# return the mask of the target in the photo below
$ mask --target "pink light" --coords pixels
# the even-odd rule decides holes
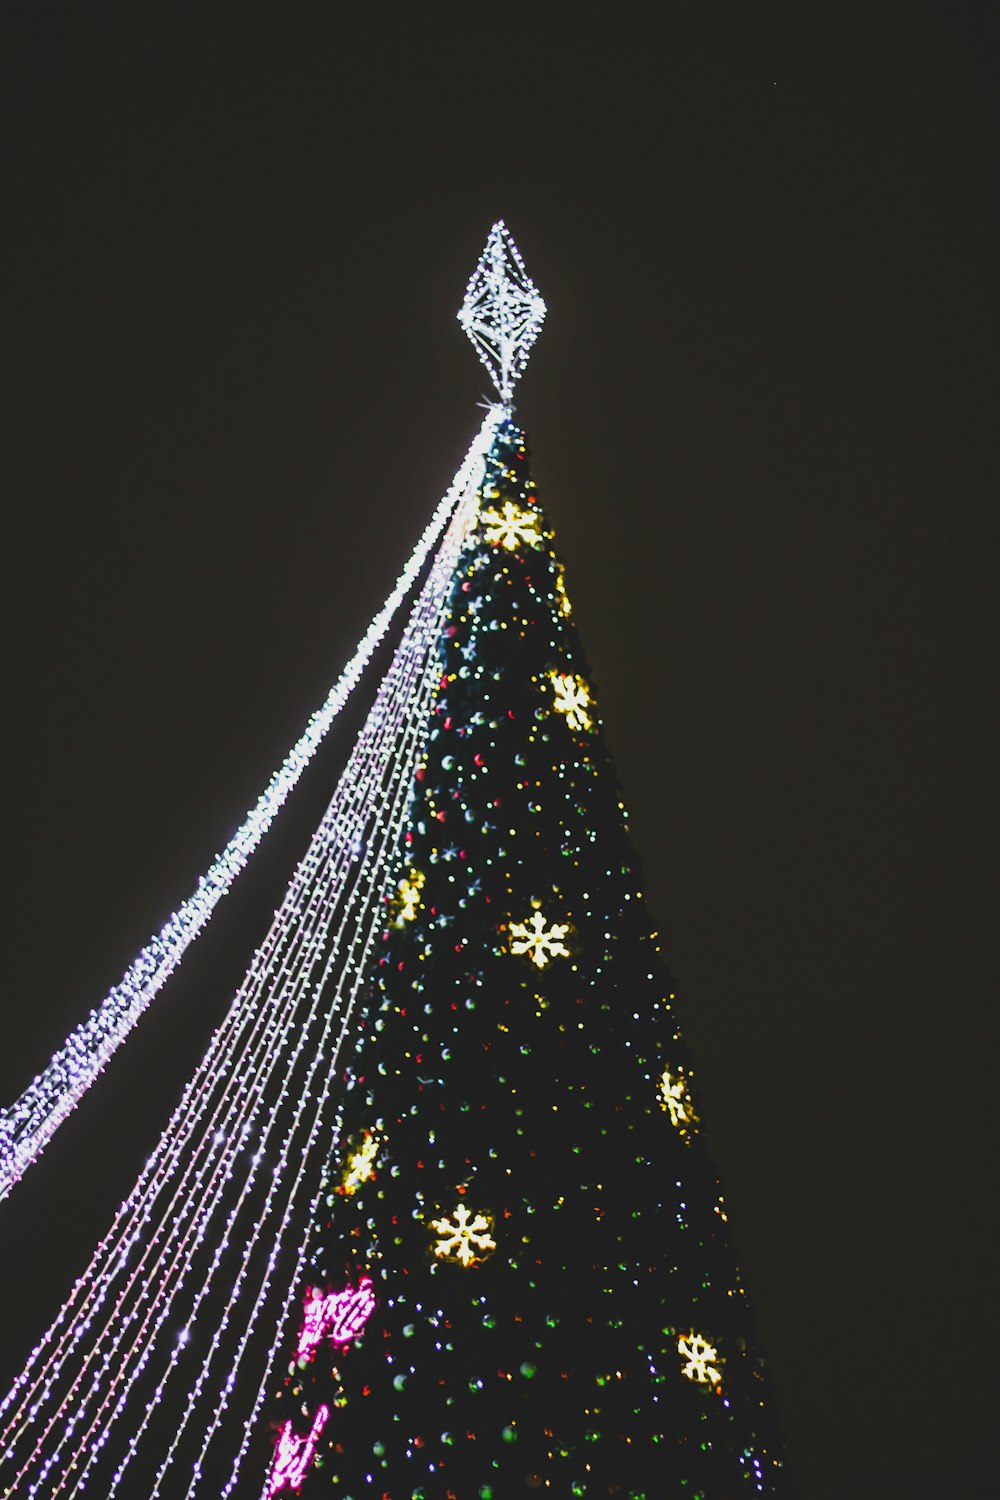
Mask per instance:
[[[278,1438],[268,1494],[273,1496],[285,1488],[298,1492],[301,1488],[321,1434],[329,1415],[328,1407],[323,1405],[318,1409],[310,1432],[304,1436],[295,1435],[290,1419],[282,1427]]]
[[[375,1299],[370,1278],[362,1277],[356,1290],[349,1287],[328,1301],[332,1300],[330,1336],[334,1343],[349,1342],[358,1336],[375,1307]]]
[[[311,1288],[306,1298],[304,1320],[297,1349],[298,1356],[310,1356],[326,1335],[336,1344],[348,1343],[358,1336],[375,1307],[375,1298],[370,1277],[361,1277],[357,1288],[349,1286],[342,1291],[324,1296],[318,1288]]]
[[[311,1353],[322,1339],[328,1298],[324,1298],[320,1289],[313,1287],[307,1293],[303,1326],[300,1332],[297,1353],[299,1357]]]

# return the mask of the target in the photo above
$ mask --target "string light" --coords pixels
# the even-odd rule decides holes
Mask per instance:
[[[4,1199],[104,1069],[199,934],[263,838],[356,685],[462,497],[478,485],[485,456],[503,411],[491,407],[453,482],[411,554],[385,604],[371,622],[344,671],[231,839],[199,881],[196,889],[146,945],[121,980],[67,1040],[14,1104],[0,1113],[0,1200]]]
[[[329,1116],[329,1078],[380,923],[427,715],[439,675],[433,651],[441,631],[444,596],[477,502],[476,487],[470,483],[362,734],[328,811],[236,1001],[143,1175],[97,1255],[4,1405],[21,1396],[8,1422],[8,1460],[28,1430],[35,1441],[8,1491],[14,1495],[34,1471],[27,1493],[34,1495],[60,1461],[64,1481],[73,1473],[72,1495],[82,1486],[174,1316],[174,1307],[227,1196],[237,1196],[216,1233],[214,1254],[183,1323],[189,1331],[213,1284],[241,1211],[253,1219],[222,1321],[191,1391],[162,1470],[164,1475],[204,1387],[212,1360],[236,1305],[263,1224],[276,1206],[274,1195],[318,1067],[327,1069],[309,1137],[313,1143]],[[110,1494],[115,1493],[190,1342],[174,1340],[168,1365],[115,1473]],[[267,1261],[272,1270],[304,1172],[298,1172]],[[276,1159],[268,1146],[293,1099],[298,1107]],[[271,1188],[262,1206],[253,1200],[260,1165],[269,1166]],[[63,1369],[70,1370],[79,1351],[82,1361],[61,1400],[56,1394]],[[311,986],[310,975],[326,948],[332,953],[323,978]],[[249,1313],[255,1322],[270,1287],[270,1269]],[[326,1001],[326,1037],[312,1040]],[[250,1339],[245,1328],[230,1380]],[[311,1056],[313,1070],[302,1079],[300,1062]],[[280,1080],[277,1098],[267,1106],[268,1090]],[[111,1312],[98,1317],[116,1286]],[[263,1130],[257,1124],[266,1105],[269,1113]],[[81,1419],[100,1397],[87,1425]],[[218,1426],[210,1420],[206,1445]]]
[[[225,1132],[217,1130],[212,1135],[210,1131],[206,1134],[211,1134],[212,1143],[218,1143],[220,1138],[225,1139]],[[233,1127],[233,1123],[230,1119],[229,1124],[229,1135],[231,1139],[236,1140],[237,1132]],[[212,1069],[211,1071],[216,1074],[221,1070],[217,1069]],[[218,1118],[217,1113],[213,1118],[213,1122]],[[349,772],[348,775],[345,779],[349,782]],[[300,979],[304,977],[300,971]],[[341,788],[345,784],[342,780]],[[295,885],[293,881],[293,892],[295,888]],[[278,920],[280,921],[281,915],[280,912]],[[315,943],[315,938],[313,940]]]

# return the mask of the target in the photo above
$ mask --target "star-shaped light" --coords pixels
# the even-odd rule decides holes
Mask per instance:
[[[514,387],[522,372],[545,315],[546,305],[526,272],[518,250],[503,221],[497,221],[492,227],[482,255],[469,283],[458,318],[490,375],[504,403],[509,403]]]

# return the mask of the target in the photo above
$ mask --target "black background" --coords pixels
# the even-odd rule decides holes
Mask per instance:
[[[478,425],[487,380],[453,317],[492,220],[505,217],[551,310],[518,395],[541,495],[552,517],[696,1057],[706,1113],[804,1500],[996,1494],[995,993],[986,964],[986,711],[995,694],[985,657],[997,338],[997,10],[992,4],[664,5],[654,26],[630,7],[588,21],[576,8],[398,18],[331,5],[6,5],[0,18],[5,720],[3,1099],[16,1095],[209,864],[319,701],[385,594]],[[0,1211],[6,1275],[0,1374],[12,1376],[126,1191],[235,983],[326,796],[348,735],[331,744],[208,936],[42,1161]]]

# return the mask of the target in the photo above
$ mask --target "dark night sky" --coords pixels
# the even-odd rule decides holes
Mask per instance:
[[[385,10],[366,29],[340,6],[8,4],[0,16],[3,376],[6,942],[0,1098],[12,1099],[194,883],[325,693],[383,596],[476,429],[486,379],[453,316],[493,218],[506,218],[551,312],[518,395],[543,499],[551,512],[699,1068],[710,1141],[723,1177],[803,1500],[996,1495],[995,993],[986,971],[986,658],[988,435],[996,430],[998,10],[991,3],[665,4],[656,36],[630,7],[588,25],[574,9],[521,29],[515,14],[400,30]],[[344,742],[327,750],[253,873],[40,1166],[0,1210],[3,1259],[17,1286],[0,1335],[3,1384],[56,1307],[147,1153],[322,807]]]

